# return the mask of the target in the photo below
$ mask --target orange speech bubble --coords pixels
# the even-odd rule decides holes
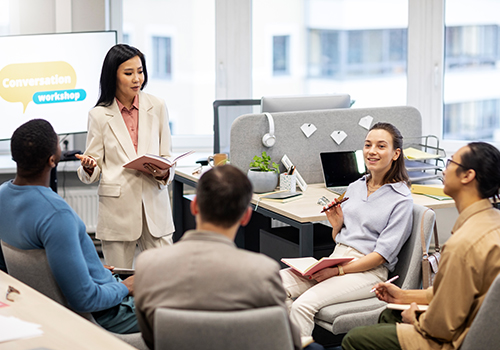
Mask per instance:
[[[24,114],[28,104],[32,99],[35,93],[41,91],[50,91],[68,89],[73,89],[76,85],[76,73],[73,67],[69,63],[62,61],[56,61],[52,62],[43,62],[29,63],[11,64],[4,67],[0,72],[0,97],[9,102],[22,102]]]

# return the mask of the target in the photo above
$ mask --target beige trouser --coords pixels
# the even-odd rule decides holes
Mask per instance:
[[[138,240],[134,241],[108,241],[102,240],[102,248],[104,259],[106,264],[118,268],[132,268],[136,250],[136,245],[138,246],[141,252],[147,249],[155,248],[173,244],[172,233],[165,236],[159,237],[152,236],[149,230],[143,207],[143,222],[142,233]]]
[[[338,303],[363,299],[371,297],[375,294],[369,292],[374,285],[387,279],[388,271],[383,265],[364,272],[348,274],[332,277],[319,283],[295,273],[289,268],[281,270],[280,273],[287,296],[286,303],[289,309],[291,320],[300,328],[301,336],[311,336],[314,326],[314,315],[323,307]],[[353,248],[338,243],[330,257],[337,257],[348,256],[358,258],[365,256]]]

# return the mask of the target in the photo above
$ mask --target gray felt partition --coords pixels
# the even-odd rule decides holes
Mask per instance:
[[[260,154],[265,150],[272,160],[281,165],[281,171],[285,170],[281,163],[281,159],[284,154],[288,156],[306,182],[310,184],[324,182],[323,178],[319,153],[324,152],[341,151],[362,149],[367,130],[358,124],[361,118],[368,116],[374,117],[371,125],[380,121],[392,123],[399,129],[405,138],[414,138],[422,136],[422,124],[420,112],[412,107],[403,106],[399,107],[392,107],[324,110],[310,111],[273,113],[275,128],[276,143],[273,147],[267,148],[261,142],[263,135],[269,132],[269,125],[267,117],[263,113],[242,115],[235,120],[231,127],[230,152],[230,159],[231,163],[246,172],[253,157]],[[332,132],[342,130],[348,135],[339,146],[331,137]],[[308,139],[300,128],[305,123],[315,125],[317,129]]]

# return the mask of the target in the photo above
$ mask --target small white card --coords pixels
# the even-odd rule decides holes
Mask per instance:
[[[359,122],[359,125],[364,128],[368,130],[369,130],[373,121],[373,117],[369,116],[362,117]]]
[[[333,131],[331,135],[330,135],[335,142],[339,145],[340,145],[347,136],[347,135],[344,131],[340,130],[341,131]]]
[[[305,123],[300,127],[302,131],[308,139],[317,129],[314,124],[309,123]]]

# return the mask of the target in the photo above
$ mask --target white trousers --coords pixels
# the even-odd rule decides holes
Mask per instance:
[[[141,252],[147,249],[156,248],[173,244],[173,234],[171,233],[165,236],[157,237],[152,236],[149,230],[143,207],[143,222],[141,235],[137,241],[108,241],[102,240],[102,250],[106,264],[118,268],[132,268],[134,260],[136,248],[136,244],[138,246]]]
[[[291,320],[300,328],[301,336],[311,336],[314,326],[314,315],[322,308],[329,305],[368,298],[375,294],[369,292],[374,285],[387,279],[388,271],[383,265],[364,272],[347,274],[340,276],[335,276],[323,281],[319,283],[302,276],[289,268],[281,270],[280,273],[287,296],[286,303],[288,307]],[[337,244],[334,251],[329,257],[339,257],[348,256],[358,258],[365,256],[353,248],[341,244]]]

